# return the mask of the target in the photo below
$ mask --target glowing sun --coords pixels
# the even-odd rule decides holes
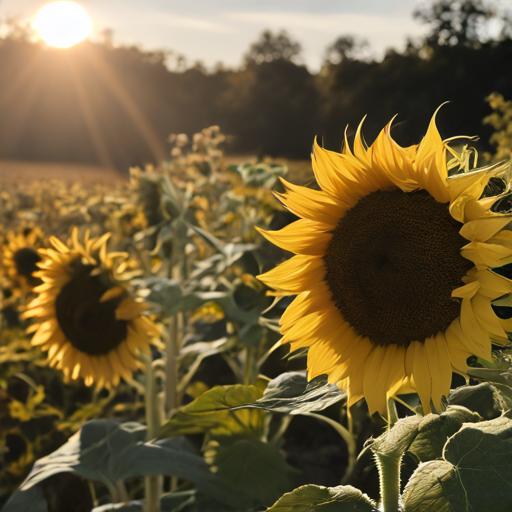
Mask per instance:
[[[40,10],[37,15],[34,24],[39,31],[42,39],[45,40],[48,45],[61,48],[66,48],[72,46],[85,39],[89,34],[92,27],[92,23],[89,17],[83,8],[73,2],[67,1],[57,1],[47,5]]]

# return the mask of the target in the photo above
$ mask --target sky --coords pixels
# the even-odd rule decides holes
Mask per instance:
[[[94,31],[98,33],[105,28],[113,29],[115,44],[138,44],[147,49],[169,49],[184,55],[190,64],[200,60],[210,68],[220,61],[230,68],[241,65],[243,55],[264,29],[285,30],[303,46],[302,61],[312,71],[317,71],[320,67],[325,48],[339,36],[349,34],[365,38],[370,43],[373,57],[380,58],[388,47],[403,49],[407,37],[420,37],[426,29],[412,19],[412,12],[418,2],[413,0],[198,0],[82,0],[76,2],[86,10],[93,21]],[[0,0],[0,15],[17,14],[23,18],[33,20],[40,8],[47,4],[49,0]]]

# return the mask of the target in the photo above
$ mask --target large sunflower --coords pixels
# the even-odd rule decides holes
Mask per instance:
[[[32,319],[36,322],[30,329],[34,334],[31,344],[40,346],[47,351],[49,364],[63,370],[66,380],[82,377],[89,386],[95,383],[98,388],[117,385],[122,377],[128,380],[137,368],[137,355],[141,351],[149,354],[151,342],[156,343],[157,329],[149,319],[141,315],[146,308],[145,304],[129,297],[126,286],[122,282],[133,275],[127,253],[108,253],[106,245],[110,234],[97,238],[90,238],[86,233],[83,245],[78,238],[78,231],[74,227],[69,247],[53,236],[50,241],[54,248],[38,250],[43,260],[37,265],[42,269],[35,274],[44,282],[33,290],[39,294],[28,306],[22,317]]]
[[[505,297],[512,292],[512,282],[492,270],[512,262],[512,231],[506,229],[512,216],[493,212],[497,197],[486,197],[490,178],[498,175],[490,185],[504,185],[508,192],[509,164],[470,171],[467,164],[439,135],[434,116],[420,145],[403,148],[390,135],[391,123],[385,127],[371,147],[365,145],[359,125],[352,150],[346,140],[341,153],[328,151],[315,144],[312,155],[313,169],[321,191],[284,183],[286,193],[277,195],[287,209],[302,218],[279,231],[260,231],[270,241],[296,255],[259,278],[279,295],[297,295],[281,319],[282,344],[291,342],[291,350],[308,347],[308,378],[323,374],[348,392],[350,405],[365,397],[371,412],[386,414],[388,399],[396,394],[418,392],[425,414],[433,407],[439,411],[443,395],[448,395],[453,371],[466,375],[468,357],[474,355],[491,361],[491,343],[507,344],[512,321],[497,318],[492,303],[500,297],[500,305],[510,305]],[[447,163],[447,151],[456,156]]]

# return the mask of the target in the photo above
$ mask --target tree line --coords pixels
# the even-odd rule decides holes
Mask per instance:
[[[193,133],[214,124],[233,137],[228,151],[307,159],[315,135],[330,149],[339,149],[346,125],[351,136],[366,113],[365,133],[369,142],[395,114],[399,114],[394,132],[401,145],[418,143],[433,112],[444,101],[451,103],[439,117],[440,130],[447,136],[458,134],[481,136],[480,147],[488,150],[491,127],[482,125],[482,120],[490,111],[484,99],[492,92],[502,93],[505,98],[512,98],[512,24],[508,16],[482,0],[438,0],[420,5],[413,15],[430,29],[422,41],[409,41],[404,51],[389,50],[381,60],[371,59],[366,42],[349,35],[342,35],[326,49],[322,71],[313,75],[300,61],[301,46],[286,33],[265,31],[246,53],[243,66],[238,69],[226,69],[221,66],[210,72],[198,64],[187,68],[180,59],[174,68],[169,68],[169,55],[164,52],[149,52],[136,47],[116,47],[108,37],[101,43],[85,42],[65,51],[46,47],[32,38],[16,24],[0,42],[0,159],[11,159],[98,163],[126,170],[131,166],[158,161],[167,157],[166,138],[171,133]]]

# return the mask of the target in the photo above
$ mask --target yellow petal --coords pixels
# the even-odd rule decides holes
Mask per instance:
[[[485,242],[491,238],[508,224],[512,221],[512,216],[502,216],[498,217],[494,217],[471,221],[464,224],[459,233],[468,240],[478,242]]]
[[[431,411],[430,403],[432,394],[431,377],[428,358],[426,351],[426,341],[423,343],[416,341],[411,344],[408,349],[410,349],[414,344],[413,351],[414,360],[413,365],[413,371],[412,375],[414,384],[421,401],[424,415],[429,414]],[[433,340],[432,336],[429,340]]]
[[[434,337],[428,338],[425,342],[425,352],[427,356],[431,379],[431,391],[432,401],[437,411],[441,412],[441,402],[442,396],[448,396],[452,378],[452,367],[445,337],[443,333],[439,333]]]
[[[299,293],[305,290],[310,290],[314,288],[319,281],[323,280],[325,273],[324,262],[322,258],[311,256],[297,255],[279,265],[265,274],[258,276],[261,281],[271,288],[291,294]]]
[[[470,299],[463,299],[462,301],[460,321],[460,328],[462,332],[462,336],[458,331],[458,325],[454,323],[454,330],[459,337],[473,354],[486,360],[492,361],[491,344],[489,336],[480,326],[474,315]]]
[[[100,298],[99,301],[101,303],[109,301],[122,295],[126,291],[124,287],[122,286],[117,286],[107,290]]]
[[[471,299],[472,308],[478,322],[485,330],[494,335],[503,338],[507,341],[507,335],[502,326],[491,305],[491,300],[479,294],[478,294]]]
[[[348,204],[335,200],[325,192],[291,184],[282,179],[281,180],[286,190],[285,194],[275,193],[276,197],[294,214],[302,218],[318,221],[330,225],[334,228],[339,220],[350,207]]]
[[[301,219],[292,223],[278,231],[267,231],[257,228],[255,229],[260,233],[268,240],[279,247],[290,252],[297,254],[317,256],[321,256],[325,254],[327,246],[333,235],[329,232],[333,226],[306,219]]]

